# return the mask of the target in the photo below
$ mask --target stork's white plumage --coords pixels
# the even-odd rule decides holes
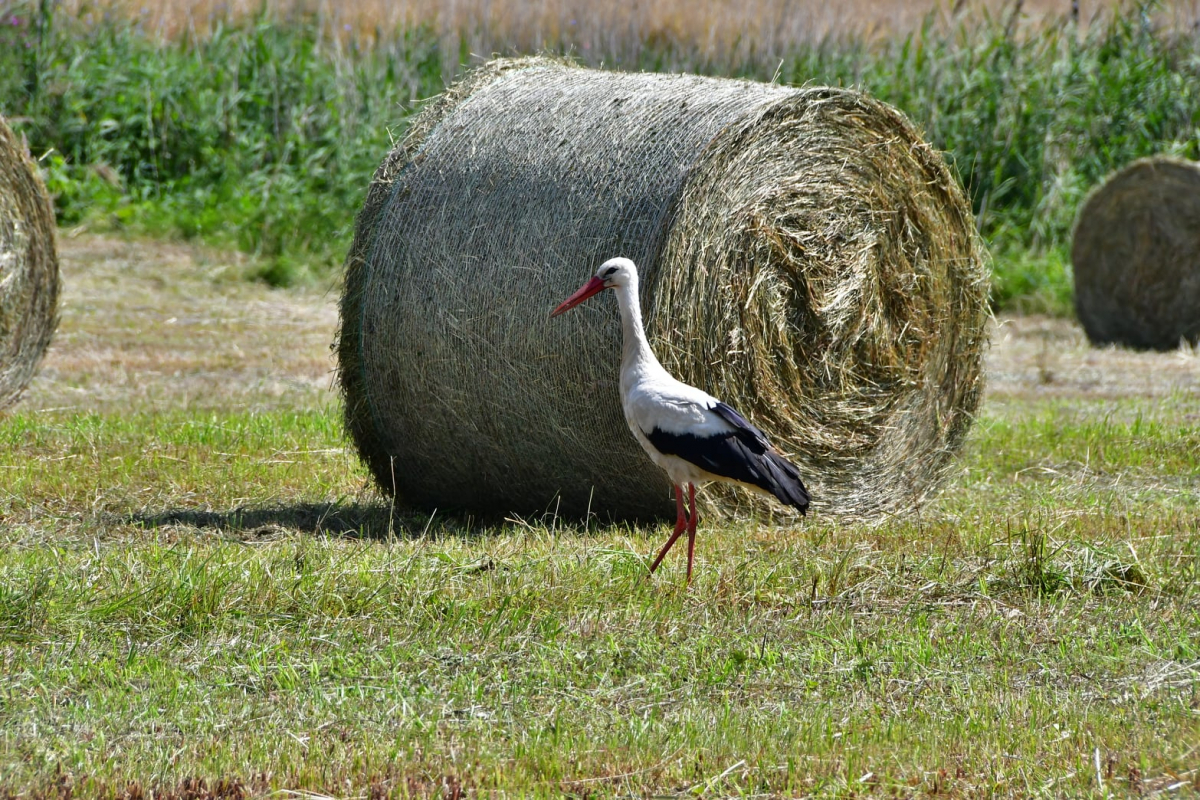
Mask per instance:
[[[677,509],[675,530],[650,567],[652,573],[685,529],[689,535],[687,581],[691,580],[696,528],[695,485],[715,481],[735,483],[772,496],[805,514],[810,499],[795,467],[771,446],[763,433],[730,407],[701,390],[678,381],[665,370],[650,349],[642,323],[636,266],[627,258],[613,258],[600,266],[593,278],[552,312],[555,317],[605,289],[615,289],[621,318],[623,341],[620,387],[623,410],[631,431],[653,461],[667,473],[674,486]],[[686,484],[689,496],[689,513],[685,514],[683,493]]]

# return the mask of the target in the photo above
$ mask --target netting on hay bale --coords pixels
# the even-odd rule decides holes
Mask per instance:
[[[48,346],[57,323],[58,267],[55,237],[55,219],[49,197],[24,143],[16,138],[4,120],[0,116],[0,410],[12,404],[29,383]]]
[[[347,428],[382,489],[410,505],[485,515],[554,513],[631,519],[672,518],[674,507],[667,478],[643,453],[625,426],[618,394],[620,331],[616,306],[607,295],[553,321],[549,312],[610,256],[625,255],[639,264],[647,334],[664,367],[740,409],[798,464],[821,512],[870,517],[912,507],[939,486],[981,399],[989,274],[962,189],[941,158],[898,111],[851,90],[800,89],[709,78],[593,71],[542,58],[492,61],[429,106],[375,174],[347,261],[337,349]],[[772,510],[768,502],[739,489],[716,486],[702,493],[703,511],[719,515]]]
[[[1074,271],[1076,312],[1090,340],[1096,344],[1120,344],[1142,349],[1173,350],[1183,341],[1200,342],[1200,164],[1167,157],[1156,157],[1138,160],[1114,174],[1088,196],[1076,219],[1071,257]]]

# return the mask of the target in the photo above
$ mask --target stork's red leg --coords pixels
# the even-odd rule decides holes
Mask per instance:
[[[674,485],[674,491],[677,507],[677,519],[674,531],[672,535],[661,549],[649,570],[651,574],[655,571],[667,553],[671,548],[675,542],[683,532],[686,526],[686,521],[684,511],[683,490],[681,485]]]
[[[687,523],[688,535],[688,552],[687,583],[690,583],[693,565],[697,518],[695,502],[695,489],[694,484],[690,483],[688,485],[689,492],[690,510]]]

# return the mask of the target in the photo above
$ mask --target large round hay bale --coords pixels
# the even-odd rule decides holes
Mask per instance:
[[[1072,250],[1077,314],[1090,340],[1096,344],[1120,344],[1142,349],[1173,350],[1183,341],[1200,342],[1200,165],[1168,156],[1137,160],[1109,178],[1088,197],[1077,216]]]
[[[0,410],[13,403],[30,381],[48,346],[57,322],[58,267],[55,238],[55,216],[44,185],[23,141],[18,139],[0,116]]]
[[[337,350],[349,432],[382,488],[414,506],[489,515],[542,513],[647,519],[674,515],[669,482],[640,449],[624,424],[618,393],[620,330],[615,302],[605,295],[553,321],[547,314],[610,256],[625,255],[639,264],[648,336],[661,360],[675,375],[724,399],[765,430],[799,466],[822,512],[870,516],[913,507],[937,487],[968,429],[981,395],[988,273],[966,200],[943,160],[898,111],[851,90],[793,88],[699,77],[593,71],[539,58],[489,63],[429,106],[379,169],[359,218],[347,266]],[[738,488],[714,487],[703,494],[707,513],[771,508]]]

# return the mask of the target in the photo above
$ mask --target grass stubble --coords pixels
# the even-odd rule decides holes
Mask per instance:
[[[1159,355],[1088,349],[1076,325],[1040,317],[1004,319],[989,359],[990,391],[952,486],[928,507],[873,528],[814,518],[798,529],[773,528],[750,520],[718,528],[702,524],[697,581],[686,590],[678,559],[649,581],[645,567],[665,528],[566,524],[553,515],[492,525],[387,507],[345,445],[328,377],[332,297],[310,289],[247,291],[236,261],[176,245],[140,245],[85,236],[64,244],[65,295],[61,331],[28,395],[0,424],[0,783],[11,796],[252,796],[282,789],[338,796],[574,795],[1075,796],[1200,791],[1200,392],[1200,362],[1190,349]],[[194,313],[184,334],[174,333],[186,308]]]

